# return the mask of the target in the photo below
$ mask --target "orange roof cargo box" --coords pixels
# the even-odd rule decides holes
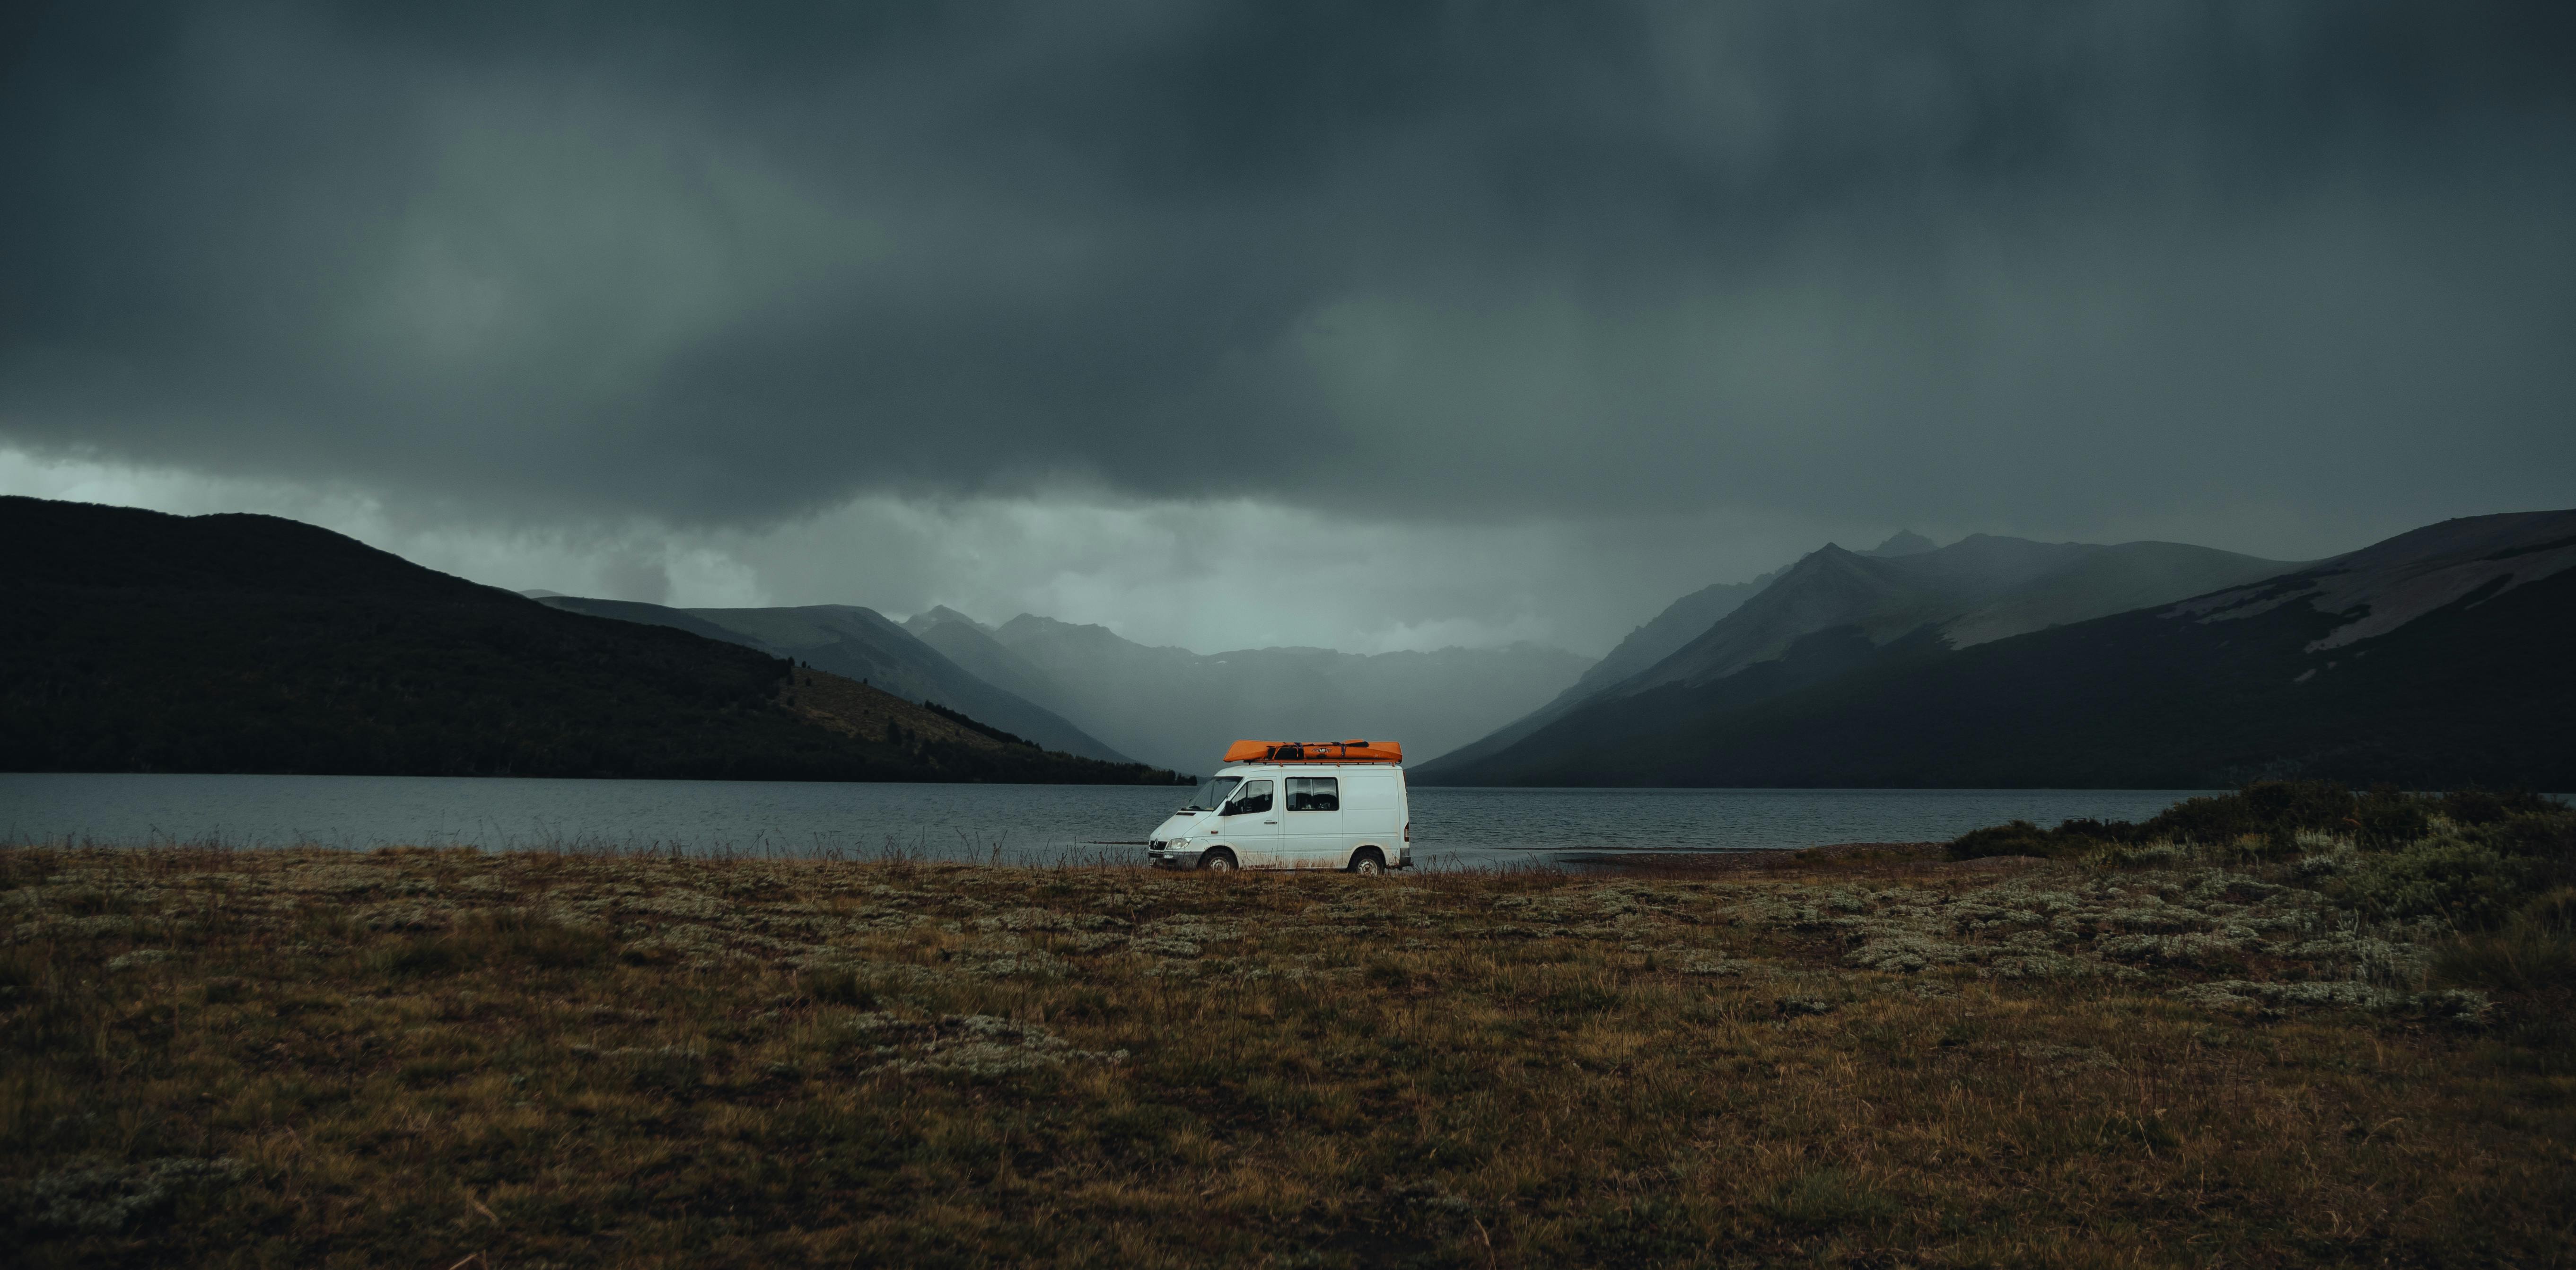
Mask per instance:
[[[1277,742],[1254,740],[1236,740],[1226,751],[1223,761],[1229,764],[1246,762],[1401,763],[1403,747],[1397,742],[1376,742],[1354,739],[1334,742]]]

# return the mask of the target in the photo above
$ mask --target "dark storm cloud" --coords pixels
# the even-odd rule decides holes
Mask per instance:
[[[870,490],[942,493],[1034,488],[1068,477],[1141,498],[1254,497],[1377,516],[1550,517],[1731,504],[1970,522],[2001,501],[2029,524],[2171,503],[2559,501],[2575,470],[2576,235],[2576,19],[2565,4],[2209,3],[1836,4],[1756,5],[577,5],[68,8],[17,20],[0,129],[0,440],[121,460],[368,485],[528,516],[646,514],[689,523],[759,523]]]

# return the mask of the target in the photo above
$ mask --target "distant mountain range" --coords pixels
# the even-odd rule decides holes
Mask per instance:
[[[1595,695],[1630,695],[1668,684],[1702,685],[1783,655],[1798,640],[1821,631],[1851,627],[1877,646],[1926,629],[1958,647],[2173,600],[2281,573],[2293,565],[2181,544],[2146,542],[2101,546],[1976,535],[1939,549],[1892,558],[1873,558],[1829,545],[1797,562],[1782,577],[1655,665]]]
[[[940,704],[1056,751],[1120,764],[1134,760],[1028,696],[963,666],[873,609],[842,605],[767,608],[681,609],[634,602],[579,598],[548,593],[540,602],[570,612],[675,628],[787,658],[888,691],[909,701]],[[1202,767],[1214,756],[1202,756]]]
[[[1909,533],[1860,553],[1828,545],[1775,574],[1684,595],[1599,661],[1535,645],[1362,655],[1305,647],[1200,654],[1026,613],[995,627],[942,607],[897,622],[862,606],[694,610],[540,593],[529,599],[433,572],[314,527],[263,516],[182,516],[22,498],[0,500],[0,730],[0,769],[1136,782],[1207,770],[1236,737],[1402,740],[1420,784],[1593,785],[2211,787],[2292,774],[2423,787],[2477,784],[2576,789],[2576,511],[2446,521],[2325,562],[2278,562],[2174,543],[2044,543],[1979,534],[1942,547]]]
[[[1174,774],[1047,751],[987,721],[914,704],[887,692],[695,632],[581,615],[423,568],[327,531],[273,516],[190,516],[3,496],[0,503],[0,693],[0,770],[658,777],[781,779],[1164,783]]]
[[[863,681],[911,700],[955,709],[1056,750],[1122,763],[1134,755],[1179,771],[1208,771],[1231,740],[1249,736],[1337,739],[1358,736],[1401,740],[1412,754],[1436,755],[1547,699],[1582,675],[1590,660],[1562,650],[1531,645],[1362,655],[1315,648],[1266,648],[1211,654],[1137,644],[1106,629],[1024,614],[996,628],[941,606],[898,624],[872,609],[842,605],[745,609],[679,608],[548,594],[540,602],[558,609],[691,631]]]
[[[1205,654],[1132,642],[1099,625],[1077,625],[1025,613],[996,628],[943,607],[912,617],[905,627],[958,663],[1075,719],[1124,750],[1152,761],[1190,762],[1203,771],[1231,740],[1243,737],[1392,739],[1405,744],[1409,754],[1436,755],[1539,703],[1577,679],[1591,661],[1563,650],[1532,645],[1363,655],[1316,648],[1280,647]]]
[[[1519,725],[1415,772],[1421,783],[1559,785],[2217,787],[2259,777],[2301,775],[2432,788],[2467,783],[2576,787],[2576,666],[2566,636],[2576,615],[2576,511],[2450,520],[2323,563],[2286,564],[2166,543],[2098,547],[1977,537],[1931,552],[1878,560],[1827,546],[1648,669],[1596,690],[1530,728]]]

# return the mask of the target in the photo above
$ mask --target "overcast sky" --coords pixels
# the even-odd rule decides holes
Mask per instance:
[[[1865,547],[1897,529],[2109,541],[2150,536],[2306,559],[2452,515],[2576,504],[2576,5],[2049,0],[2026,3],[1088,4],[620,4],[36,6],[0,20],[0,491],[302,517],[490,583],[691,604],[853,602],[901,614],[942,602],[994,621],[1027,609],[1204,650],[1291,641],[1366,650],[1531,638],[1596,654],[1684,590],[1767,571],[1830,539]]]

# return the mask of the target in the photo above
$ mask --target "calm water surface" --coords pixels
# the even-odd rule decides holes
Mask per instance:
[[[789,855],[873,856],[895,851],[932,858],[1047,863],[1063,860],[1136,860],[1145,834],[1183,800],[1183,789],[1141,787],[267,776],[0,773],[0,841],[210,842],[245,848],[312,843],[355,850],[392,845],[471,845],[490,849],[663,850]],[[2198,791],[2066,790],[1614,790],[1418,788],[1412,791],[1415,859],[1435,866],[1549,862],[1571,853],[1605,850],[1734,850],[1849,842],[1935,840],[2017,818],[2050,825],[2071,817],[2141,820]]]

